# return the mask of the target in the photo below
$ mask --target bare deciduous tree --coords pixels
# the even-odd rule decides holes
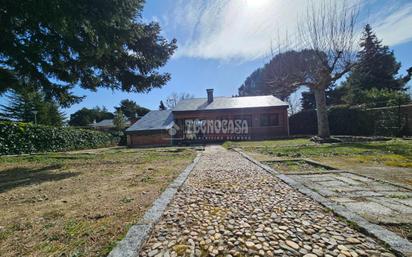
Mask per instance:
[[[185,99],[189,99],[194,98],[194,96],[188,93],[181,93],[179,94],[175,92],[174,92],[169,96],[168,96],[166,100],[166,104],[167,108],[172,109],[176,106],[178,102]]]
[[[292,93],[287,99],[287,103],[289,104],[289,114],[290,116],[296,114],[301,108],[301,104],[299,95],[295,92],[296,93]]]
[[[297,43],[290,46],[290,38],[285,38],[288,47],[278,47],[279,53],[275,58],[277,61],[269,68],[266,83],[275,90],[281,86],[294,91],[301,86],[305,86],[310,88],[314,92],[316,103],[318,126],[318,135],[322,138],[326,138],[330,137],[329,125],[327,111],[325,91],[329,87],[351,70],[355,64],[356,58],[356,41],[355,37],[356,31],[356,21],[359,9],[358,5],[348,7],[346,1],[339,1],[323,0],[321,1],[312,1],[307,10],[305,17],[298,24],[298,37],[294,39]]]
[[[356,59],[355,42],[355,36],[356,22],[359,8],[358,5],[348,7],[346,1],[333,1],[323,0],[321,3],[313,1],[307,11],[306,18],[299,23],[299,37],[302,43],[302,48],[312,50],[317,54],[319,66],[314,70],[315,74],[308,74],[304,81],[297,82],[301,85],[307,86],[314,91],[316,102],[318,126],[318,135],[323,138],[330,137],[329,125],[327,113],[325,90],[350,71],[354,64]]]

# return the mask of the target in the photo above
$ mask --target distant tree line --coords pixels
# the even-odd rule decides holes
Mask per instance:
[[[8,104],[2,105],[0,107],[1,110],[0,115],[6,120],[13,120],[25,122],[29,122],[46,125],[62,126],[65,119],[65,115],[60,109],[58,104],[54,101],[47,101],[43,91],[25,88],[25,89],[12,90],[7,96],[7,100]]]
[[[35,123],[43,125],[62,126],[66,119],[65,115],[60,109],[58,104],[53,101],[46,100],[42,91],[26,90],[14,90],[7,95],[8,104],[0,106],[0,115],[3,119]],[[109,112],[106,107],[83,108],[70,115],[68,125],[75,126],[87,126],[95,122],[99,122],[106,119],[113,119],[117,116],[122,116],[124,121],[125,119],[133,120],[144,115],[150,111],[150,110],[135,103],[137,102],[127,99],[121,101],[119,106],[115,107],[115,113]]]
[[[120,120],[119,116],[124,118],[122,120],[128,119],[132,120],[143,116],[149,112],[150,110],[137,104],[136,102],[131,100],[126,99],[122,100],[119,106],[115,107],[115,113],[111,113],[104,107],[95,107],[91,109],[84,108],[74,113],[70,116],[69,125],[74,126],[87,126],[95,122],[99,122],[106,119],[113,119]]]

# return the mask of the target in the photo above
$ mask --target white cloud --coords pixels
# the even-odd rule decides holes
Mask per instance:
[[[399,9],[395,10],[390,13],[381,21],[376,23],[375,29],[379,37],[383,39],[383,44],[394,45],[407,42],[412,40],[412,3],[407,5],[403,6]]]
[[[310,1],[306,0],[205,0],[175,0],[175,9],[163,19],[167,25],[168,34],[177,37],[179,45],[176,57],[191,57],[226,60],[230,59],[245,60],[251,60],[269,55],[272,44],[288,34],[289,41],[295,46],[299,44],[297,37],[297,24],[306,11]],[[412,4],[403,4],[401,9],[393,9],[394,3],[366,0],[348,0],[348,7],[361,1],[362,11],[368,8],[368,4],[383,5],[379,14],[370,16],[368,21],[377,21],[376,28],[379,37],[385,39],[384,43],[392,45],[407,41],[412,39],[412,31],[409,26],[412,22]]]

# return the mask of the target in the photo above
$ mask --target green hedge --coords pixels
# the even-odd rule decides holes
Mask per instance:
[[[328,110],[328,116],[331,134],[336,135],[373,136],[371,135],[382,136],[398,136],[407,134],[407,118],[405,114],[400,112],[398,108],[389,108],[375,109],[357,108],[346,106],[334,106]],[[317,119],[315,110],[311,110],[307,111],[303,111],[289,117],[290,133],[294,135],[312,135],[317,134]]]
[[[111,134],[97,131],[83,129],[79,129],[67,127],[53,127],[49,126],[35,125],[28,123],[0,122],[0,155],[11,154],[33,153],[42,152],[51,152],[77,150],[111,146],[117,144],[119,139]]]
[[[306,110],[297,113],[289,117],[289,128],[290,134],[295,135],[313,135],[317,134],[317,122],[316,111],[312,110]]]

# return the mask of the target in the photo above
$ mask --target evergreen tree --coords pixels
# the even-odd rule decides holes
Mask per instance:
[[[326,95],[326,102],[328,106],[330,106],[344,104],[343,97],[347,94],[347,90],[346,88],[341,86],[336,86],[338,87],[332,87],[327,89],[325,93]],[[301,101],[302,109],[305,110],[312,110],[316,109],[316,105],[314,93],[310,90],[311,91],[303,92],[302,95]]]
[[[88,126],[94,122],[94,121],[99,122],[102,120],[109,119],[113,119],[114,117],[113,113],[107,111],[106,107],[101,108],[97,106],[98,107],[92,108],[94,109],[83,108],[80,110],[70,115],[69,125],[74,126]]]
[[[381,89],[371,88],[373,89],[365,90],[361,91],[357,97],[361,103],[370,108],[393,106],[403,105],[409,103],[411,99],[409,95],[404,91],[399,90]]]
[[[131,118],[136,118],[139,116],[143,116],[149,112],[150,110],[146,108],[139,106],[136,102],[131,100],[125,99],[126,100],[122,100],[119,107],[115,107],[116,110],[119,111],[121,110],[126,117],[130,119]]]
[[[264,80],[263,76],[264,68],[259,68],[253,72],[249,77],[247,77],[243,84],[239,87],[238,92],[239,96],[251,96],[264,95],[268,89],[265,86]]]
[[[122,111],[121,110],[117,110],[119,111],[116,111],[113,119],[113,123],[117,131],[123,131],[126,126],[126,118]]]
[[[34,87],[43,91],[48,99],[53,99],[66,106],[73,104],[81,99],[73,94],[71,89],[77,85],[85,89],[94,90],[101,88],[108,88],[130,92],[145,92],[162,86],[170,79],[170,75],[166,73],[159,73],[158,68],[163,67],[176,48],[176,40],[168,41],[162,36],[159,24],[155,22],[145,23],[141,17],[145,0],[106,0],[102,1],[72,0],[44,0],[40,1],[0,1],[0,94],[5,92],[9,89],[19,89],[29,87]]]
[[[361,99],[358,98],[362,90],[369,90],[374,88],[379,90],[383,89],[394,90],[404,90],[406,84],[410,78],[411,69],[409,69],[407,76],[403,77],[398,76],[398,74],[401,64],[397,62],[393,52],[386,46],[382,45],[382,41],[378,39],[375,33],[369,24],[365,26],[360,45],[361,49],[358,53],[358,64],[353,69],[350,75],[344,85],[349,91],[346,100],[352,104],[358,104]]]
[[[24,122],[31,122],[44,125],[58,126],[62,125],[65,118],[63,113],[59,110],[59,106],[55,102],[51,101],[46,101],[43,93],[35,90],[23,89],[25,90],[15,90],[11,92],[8,96],[9,105],[2,105],[2,116],[14,120]]]

